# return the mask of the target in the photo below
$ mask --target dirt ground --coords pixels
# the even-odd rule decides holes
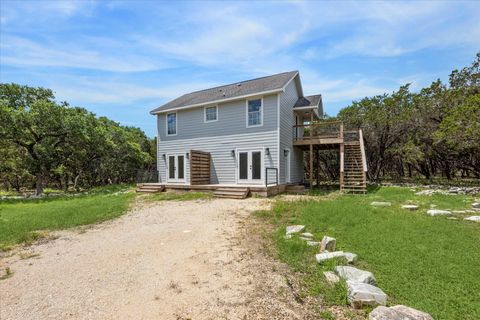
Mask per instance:
[[[252,198],[244,200],[217,199],[176,202],[138,203],[134,210],[118,219],[87,228],[60,232],[57,239],[36,245],[0,260],[1,270],[9,266],[13,273],[12,277],[0,281],[0,319],[240,319],[318,319],[319,307],[317,301],[303,301],[296,293],[295,281],[290,279],[286,267],[265,254],[262,245],[262,239],[254,218],[248,216],[252,211],[269,207],[270,200]]]

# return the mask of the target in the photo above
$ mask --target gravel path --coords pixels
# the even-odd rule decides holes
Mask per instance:
[[[266,257],[260,247],[261,240],[252,229],[250,211],[269,207],[269,200],[251,198],[244,200],[217,199],[182,202],[160,202],[153,204],[138,204],[135,210],[115,220],[81,230],[61,232],[58,239],[34,246],[28,249],[39,256],[27,258],[24,252],[0,260],[0,268],[10,267],[13,272],[13,277],[0,281],[0,319],[252,319],[305,319],[313,317],[298,300],[282,274],[282,265]]]

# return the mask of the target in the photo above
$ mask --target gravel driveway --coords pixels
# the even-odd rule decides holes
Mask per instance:
[[[282,265],[265,256],[260,244],[260,237],[252,230],[250,212],[270,206],[268,200],[251,198],[244,200],[216,199],[181,202],[168,201],[147,204],[139,203],[133,211],[115,220],[84,229],[57,233],[60,238],[28,248],[39,256],[23,259],[20,253],[0,260],[1,269],[9,266],[14,273],[11,278],[0,281],[0,319],[244,319],[309,319],[305,306],[295,300],[294,294],[281,271]]]

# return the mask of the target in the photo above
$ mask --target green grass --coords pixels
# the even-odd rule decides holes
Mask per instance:
[[[51,198],[16,200],[8,200],[0,201],[0,250],[6,250],[19,243],[28,243],[44,236],[50,230],[57,230],[104,221],[118,216],[126,212],[131,201],[136,195],[132,192],[125,192],[132,189],[128,186],[109,186],[101,188],[96,188],[86,193],[75,196],[62,196]]]
[[[152,194],[147,196],[145,200],[152,201],[168,201],[166,200],[183,201],[203,199],[210,199],[214,196],[210,193],[198,192],[194,192],[191,191],[187,192],[164,192]]]
[[[322,201],[284,202],[278,200],[271,211],[261,211],[256,214],[277,227],[272,239],[279,257],[302,275],[306,288],[306,295],[322,295],[326,302],[332,304],[346,304],[345,284],[334,286],[326,285],[322,271],[334,269],[335,261],[323,266],[318,265],[313,258],[318,249],[308,247],[299,239],[284,240],[285,226],[289,224],[303,224],[307,226],[307,231],[313,233],[317,239],[321,239],[325,234],[337,238],[337,249],[357,253],[359,257],[358,267],[373,272],[380,286],[389,296],[389,304],[404,304],[430,313],[436,319],[477,319],[480,312],[480,225],[462,220],[450,220],[445,217],[431,217],[424,214],[431,204],[436,204],[438,209],[467,209],[473,201],[473,197],[461,195],[416,196],[409,188],[385,187],[371,191],[367,196],[342,196],[337,193],[331,193],[323,197]],[[401,209],[401,204],[414,203],[421,207],[417,212],[411,212]],[[374,207],[369,204],[373,201],[392,201],[392,207]]]

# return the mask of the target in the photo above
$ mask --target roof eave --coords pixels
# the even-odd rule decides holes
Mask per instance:
[[[187,109],[203,106],[210,104],[222,103],[226,102],[233,101],[255,96],[271,94],[280,92],[284,92],[285,88],[286,87],[281,87],[283,88],[279,88],[271,90],[261,92],[257,92],[245,95],[232,97],[223,99],[219,99],[210,101],[206,101],[201,103],[193,104],[185,106],[180,107],[161,110],[157,110],[155,109],[149,112],[153,115],[169,112]],[[296,75],[291,78],[293,79]]]

